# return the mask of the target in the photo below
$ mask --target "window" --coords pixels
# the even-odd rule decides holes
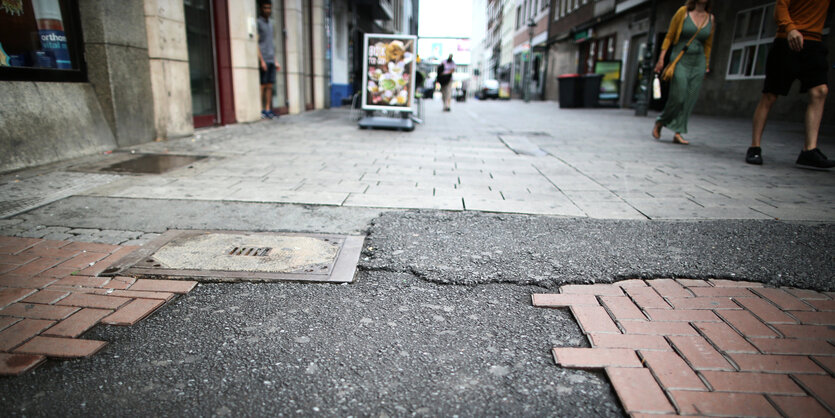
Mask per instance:
[[[556,21],[560,19],[560,6],[561,0],[555,0],[553,11],[554,11],[554,20]]]
[[[776,23],[774,19],[774,4],[740,11],[736,16],[730,55],[727,72],[727,79],[743,79],[764,78],[766,59],[777,29]]]
[[[23,0],[0,2],[0,80],[54,81],[85,81],[86,77],[83,71],[77,2],[66,0]]]
[[[515,29],[519,29],[521,25],[521,17],[522,19],[521,10],[521,6],[518,6],[516,12],[516,25]]]

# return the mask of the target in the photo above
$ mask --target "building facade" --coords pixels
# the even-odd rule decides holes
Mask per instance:
[[[525,86],[529,89],[531,99],[539,99],[543,97],[547,67],[547,52],[546,44],[548,37],[548,27],[551,4],[549,0],[517,0],[515,7],[513,25],[513,66],[512,85],[513,97],[521,98],[525,96]]]
[[[5,94],[0,97],[0,173],[148,142],[191,135],[196,128],[257,121],[261,115],[257,24],[259,0],[24,0],[0,4],[0,88]],[[417,33],[417,1],[411,0],[272,0],[272,17],[278,71],[271,105],[276,113],[292,114],[341,104],[341,98],[352,93],[352,85],[361,67],[362,51],[354,51],[365,31]]]

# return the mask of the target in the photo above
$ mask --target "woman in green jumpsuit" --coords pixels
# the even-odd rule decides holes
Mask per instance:
[[[673,143],[690,144],[680,136],[687,133],[688,120],[698,98],[703,78],[709,71],[709,60],[714,28],[714,18],[710,13],[712,0],[689,0],[678,11],[671,21],[670,28],[664,42],[658,63],[655,69],[656,73],[660,73],[664,66],[664,57],[668,48],[673,45],[671,56],[673,60],[683,50],[685,51],[676,66],[673,77],[670,81],[669,95],[665,108],[656,120],[652,133],[654,138],[660,139],[662,126],[675,132]],[[693,39],[689,46],[686,44]]]

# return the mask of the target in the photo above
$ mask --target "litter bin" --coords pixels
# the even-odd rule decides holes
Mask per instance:
[[[558,76],[559,100],[560,108],[574,108],[582,106],[582,77],[578,74],[566,74]]]
[[[599,100],[601,84],[603,78],[603,74],[586,74],[582,76],[582,100],[581,107],[594,108],[599,107]]]

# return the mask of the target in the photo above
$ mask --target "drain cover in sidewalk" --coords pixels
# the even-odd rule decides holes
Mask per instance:
[[[118,262],[108,273],[147,277],[181,278],[203,281],[288,281],[353,282],[364,238],[360,236],[282,233],[264,233],[225,231],[168,231],[157,239]]]

